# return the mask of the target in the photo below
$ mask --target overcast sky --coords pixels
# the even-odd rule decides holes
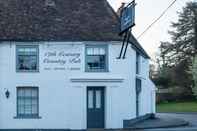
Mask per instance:
[[[170,29],[170,25],[171,21],[177,21],[177,11],[181,11],[182,7],[186,5],[184,4],[192,0],[177,0],[177,1],[168,11],[150,30],[139,39],[138,40],[151,57],[152,57],[153,60],[155,57],[156,52],[158,52],[158,47],[160,43],[160,41],[166,41],[170,39],[170,37],[167,33],[168,29]],[[137,5],[136,8],[136,25],[133,29],[132,33],[136,36],[140,36],[138,35],[143,32],[145,28],[151,24],[154,20],[160,16],[162,12],[166,9],[173,0],[136,0]],[[128,2],[132,0],[108,0],[109,2],[116,11],[119,6],[120,6],[122,2]]]

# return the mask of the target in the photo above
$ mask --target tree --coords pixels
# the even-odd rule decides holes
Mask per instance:
[[[188,2],[181,12],[178,12],[178,21],[176,22],[172,22],[171,26],[171,30],[167,33],[169,33],[171,37],[171,41],[169,41],[161,42],[160,47],[160,56],[158,60],[158,62],[160,66],[160,76],[161,80],[166,80],[164,81],[171,83],[169,84],[165,84],[163,85],[177,86],[186,91],[188,91],[188,94],[192,94],[192,90],[196,96],[197,94],[197,90],[196,75],[197,69],[196,71],[197,45],[197,2],[195,1],[193,2]],[[191,72],[193,73],[189,73],[189,71],[191,66],[192,71]],[[192,65],[192,63],[193,59],[194,61]]]
[[[171,79],[172,75],[172,71],[173,72],[171,67],[169,67],[165,66],[167,67],[162,67],[158,73],[157,71],[157,73],[152,79],[154,83],[155,83],[158,88],[169,88],[170,86],[174,86],[172,85],[173,83]]]
[[[165,63],[170,64],[176,64],[185,59],[190,59],[196,55],[197,53],[197,2],[190,2],[185,5],[187,6],[183,8],[182,12],[178,12],[178,14],[179,18],[177,22],[172,22],[172,30],[168,31],[171,36],[171,42],[161,42],[160,48],[161,50],[161,57],[164,58],[165,56]]]
[[[192,64],[191,69],[191,73],[193,77],[194,84],[192,88],[193,93],[197,100],[197,56],[196,56],[193,61]]]

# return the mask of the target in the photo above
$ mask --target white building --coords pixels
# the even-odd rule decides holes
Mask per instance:
[[[107,0],[2,0],[0,3],[0,66],[0,129],[10,130],[11,129],[60,129],[58,130],[71,129],[104,128],[123,128],[124,122],[130,120],[150,114],[155,113],[155,89],[154,85],[149,78],[149,57],[132,35],[130,42],[131,46],[129,46],[125,59],[117,59],[120,52],[122,40],[118,35],[119,29],[118,17],[106,1]]]

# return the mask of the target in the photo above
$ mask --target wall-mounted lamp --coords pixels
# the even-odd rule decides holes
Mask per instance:
[[[11,93],[7,90],[5,93],[7,100],[9,98],[10,94]]]

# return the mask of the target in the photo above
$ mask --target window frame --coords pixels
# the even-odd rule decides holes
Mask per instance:
[[[85,72],[94,72],[92,73],[96,72],[99,73],[99,72],[103,73],[104,72],[109,72],[109,66],[108,61],[109,63],[109,57],[108,48],[109,48],[107,44],[103,44],[97,45],[94,44],[90,45],[92,44],[88,44],[86,45],[85,46]],[[89,69],[87,66],[87,55],[88,57],[87,52],[87,48],[90,48],[88,47],[93,47],[97,48],[98,47],[99,48],[100,47],[105,49],[105,65],[106,63],[105,68],[106,69]]]
[[[141,110],[140,103],[141,99],[142,87],[142,79],[137,77],[136,77],[135,81],[135,85],[136,97],[136,117],[139,117],[140,113],[140,108]]]
[[[142,80],[140,78],[136,77],[135,82],[136,91],[139,95],[141,93],[142,89]]]
[[[15,65],[16,69],[16,72],[21,72],[22,73],[27,72],[31,72],[29,73],[34,72],[36,72],[34,73],[39,72],[39,45],[16,45],[16,54],[15,52],[16,56],[16,67]],[[36,56],[37,61],[36,59],[37,65],[37,66],[36,70],[22,70],[18,69],[19,62],[18,57],[19,59],[18,55],[19,57],[18,49],[20,49],[21,48],[36,48],[37,52],[36,53],[37,58]]]
[[[136,74],[139,75],[141,71],[141,56],[139,52],[136,52]]]
[[[42,117],[39,117],[39,88],[38,87],[30,86],[18,86],[20,87],[16,87],[16,117],[13,118],[27,119],[37,119]],[[19,103],[18,99],[19,101],[18,90],[20,88],[25,88],[23,89],[32,88],[30,89],[35,88],[37,91],[37,98],[36,96],[37,100],[37,114],[29,114],[31,115],[25,114],[19,114],[19,109],[18,104],[19,106],[18,101]]]

